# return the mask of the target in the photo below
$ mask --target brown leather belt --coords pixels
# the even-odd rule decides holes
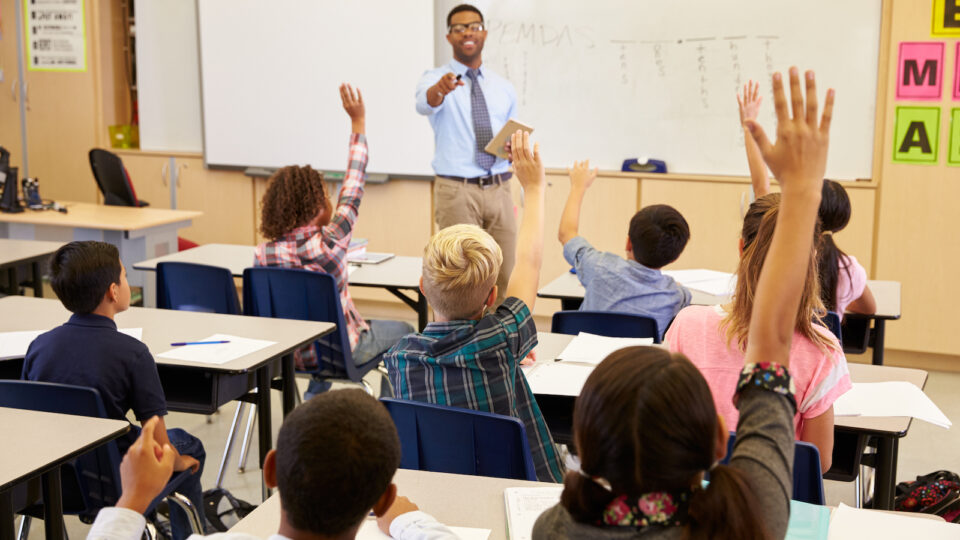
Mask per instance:
[[[485,176],[469,178],[443,175],[437,175],[439,177],[464,183],[477,185],[480,187],[487,187],[504,183],[512,178],[512,172],[506,172],[504,173],[496,174]]]

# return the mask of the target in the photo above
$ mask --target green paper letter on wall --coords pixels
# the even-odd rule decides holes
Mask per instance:
[[[940,107],[897,107],[895,128],[893,161],[903,163],[936,163],[938,159]]]
[[[960,166],[960,108],[954,108],[951,112],[951,127],[949,144],[950,144],[948,156],[948,164],[956,166]]]

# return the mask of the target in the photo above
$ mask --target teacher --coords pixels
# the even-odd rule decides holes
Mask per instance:
[[[434,192],[434,218],[440,228],[463,223],[476,225],[487,231],[502,248],[503,261],[496,283],[498,288],[497,301],[502,301],[515,261],[517,228],[511,191],[509,165],[507,161],[484,151],[485,146],[516,112],[516,93],[512,84],[482,64],[481,55],[487,32],[481,12],[472,5],[462,4],[452,8],[447,17],[447,41],[451,44],[454,58],[447,64],[426,72],[419,81],[416,92],[416,112],[428,117],[434,131],[435,155],[432,164],[435,173]]]

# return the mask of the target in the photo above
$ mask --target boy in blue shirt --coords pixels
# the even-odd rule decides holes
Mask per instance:
[[[637,314],[655,319],[661,339],[669,324],[679,311],[690,303],[691,293],[672,278],[660,272],[660,268],[673,262],[680,256],[690,236],[688,223],[678,211],[668,205],[651,205],[640,210],[631,219],[626,247],[627,258],[597,250],[578,233],[581,208],[585,193],[596,177],[598,170],[589,168],[589,161],[575,163],[569,171],[571,188],[561,219],[558,233],[565,259],[575,268],[578,278],[585,288],[584,300],[579,309],[587,311],[610,311]]]
[[[397,398],[471,409],[516,417],[523,422],[538,480],[562,483],[564,469],[560,455],[519,364],[537,344],[537,330],[531,313],[536,297],[542,257],[545,174],[539,151],[529,143],[529,133],[513,135],[511,150],[515,173],[524,190],[524,212],[518,235],[516,265],[509,279],[504,302],[496,308],[498,274],[503,258],[502,251],[492,236],[475,225],[460,224],[445,228],[432,237],[425,251],[421,289],[434,311],[435,321],[428,324],[422,333],[405,336],[383,356]]]
[[[50,261],[51,285],[61,302],[73,314],[65,324],[39,336],[29,345],[21,379],[97,388],[108,416],[113,419],[124,420],[131,409],[142,424],[155,415],[159,417],[155,438],[160,447],[168,443],[174,450],[176,471],[193,470],[193,475],[181,485],[179,492],[188,497],[202,517],[203,511],[200,480],[205,454],[201,441],[181,429],[166,430],[163,418],[167,413],[165,398],[153,357],[144,343],[117,330],[114,316],[130,307],[130,288],[116,247],[105,242],[83,241],[66,244],[56,251]],[[185,539],[189,534],[189,522],[180,508],[172,507],[171,512],[171,528],[175,540]],[[123,455],[137,438],[140,429],[134,428],[117,440],[118,449]]]

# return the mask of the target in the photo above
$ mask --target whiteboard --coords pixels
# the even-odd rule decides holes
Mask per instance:
[[[367,112],[366,128],[370,149],[368,171],[398,174],[431,174],[433,135],[427,120],[414,111],[414,90],[421,73],[432,67],[434,37],[432,0],[204,0],[198,3],[198,13],[205,162],[209,165],[280,167],[293,164],[309,164],[324,171],[346,169],[350,120],[341,107],[338,85],[348,81],[362,90]]]
[[[484,64],[513,82],[518,94],[518,119],[534,127],[548,167],[567,167],[575,160],[589,158],[603,169],[619,169],[624,159],[642,156],[665,160],[671,173],[748,175],[735,96],[747,79],[759,80],[764,95],[760,121],[772,138],[775,131],[770,76],[791,66],[816,70],[821,97],[829,84],[837,93],[827,172],[832,179],[871,177],[881,18],[881,0],[763,0],[716,0],[692,2],[637,0],[550,1],[546,0],[477,0],[490,29],[483,52]],[[436,0],[434,30],[444,32],[446,14],[459,0]],[[436,42],[435,60],[438,65],[450,59],[450,48],[440,34]]]
[[[196,17],[196,0],[135,0],[136,26],[136,67],[137,75],[140,148],[144,150],[161,151],[199,152],[203,150],[201,119]]]

